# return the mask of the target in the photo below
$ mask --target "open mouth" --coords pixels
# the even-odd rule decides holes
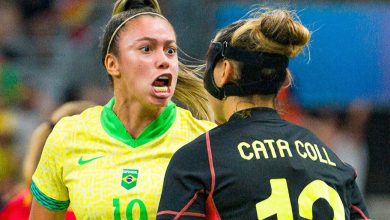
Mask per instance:
[[[159,76],[153,83],[152,85],[155,91],[158,92],[168,92],[169,90],[170,84],[171,86],[172,76],[169,74],[166,74]]]

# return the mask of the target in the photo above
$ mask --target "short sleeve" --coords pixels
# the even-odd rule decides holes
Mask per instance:
[[[32,178],[31,192],[36,200],[45,207],[52,210],[63,210],[67,208],[70,202],[69,199],[68,191],[63,181],[63,176],[62,176],[64,156],[66,155],[66,145],[68,144],[70,135],[70,125],[61,120],[55,127],[49,136],[44,147],[38,166]]]
[[[358,187],[356,181],[353,181],[353,182],[350,187],[349,192],[350,190],[350,198],[351,202],[350,209],[350,219],[352,220],[357,219],[355,220],[362,219],[370,219],[369,216],[364,200]]]

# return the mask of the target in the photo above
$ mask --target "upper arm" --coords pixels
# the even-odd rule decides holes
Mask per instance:
[[[30,214],[30,220],[61,220],[59,219],[63,220],[65,218],[66,210],[56,211],[50,210],[46,208],[37,202],[37,200],[33,199]]]
[[[56,127],[50,135],[45,145],[37,168],[32,178],[31,191],[36,200],[37,200],[46,207],[53,210],[61,210],[66,209],[69,205],[69,197],[67,188],[64,183],[63,178],[63,163],[66,147],[64,147],[68,142],[68,131],[65,130],[63,125],[59,125],[59,128]]]

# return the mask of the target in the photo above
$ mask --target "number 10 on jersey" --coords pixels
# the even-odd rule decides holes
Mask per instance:
[[[137,199],[133,199],[135,200],[130,201],[127,206],[126,209],[126,220],[131,220],[135,219],[144,220],[148,220],[148,217],[146,207],[142,200]],[[115,198],[113,199],[114,213],[114,220],[121,220],[120,210],[121,210],[119,198]],[[133,219],[133,209],[136,204],[138,205],[139,209],[139,214],[138,218],[134,217]]]

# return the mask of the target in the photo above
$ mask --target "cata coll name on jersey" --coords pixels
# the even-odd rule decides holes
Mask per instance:
[[[272,159],[288,157],[294,157],[293,152],[296,152],[297,155],[305,159],[308,159],[333,166],[337,165],[329,159],[328,153],[324,147],[320,147],[316,144],[313,144],[309,142],[305,142],[298,140],[294,141],[294,146],[296,150],[292,152],[288,141],[280,139],[276,140],[270,139],[266,139],[264,140],[256,140],[251,143],[246,142],[242,142],[237,145],[238,152],[242,158],[246,160],[258,159]]]

